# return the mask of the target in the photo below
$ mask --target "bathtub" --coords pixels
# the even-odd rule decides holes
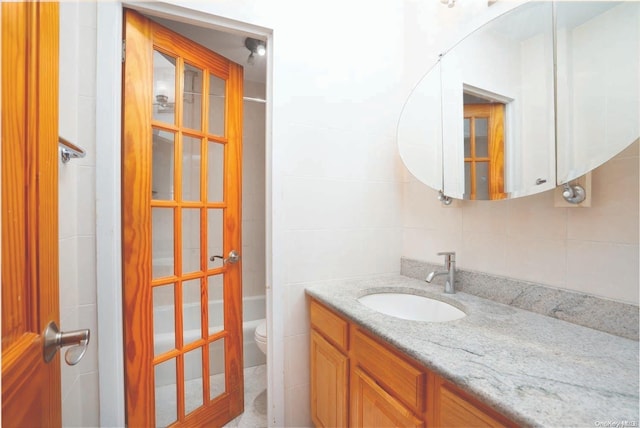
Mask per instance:
[[[243,298],[243,352],[245,368],[265,364],[267,358],[258,348],[254,340],[254,331],[257,326],[265,317],[265,296],[251,296]],[[155,326],[154,343],[156,355],[171,349],[174,345],[174,328],[173,307],[168,305],[154,308],[154,322]],[[184,330],[184,342],[188,343],[200,337],[200,304],[185,304],[184,326],[193,326],[196,328]],[[172,384],[175,384],[175,369],[167,364],[156,368],[156,387]],[[213,346],[210,356],[211,375],[223,372],[223,353],[222,346]],[[222,313],[222,301],[210,301],[209,310],[210,317],[209,322],[210,326],[219,326],[223,323],[221,316],[214,316]],[[185,367],[185,381],[200,377],[200,367]]]

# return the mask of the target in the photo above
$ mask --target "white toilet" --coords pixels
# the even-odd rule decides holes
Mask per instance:
[[[267,349],[267,328],[266,319],[260,322],[256,328],[254,334],[254,338],[258,348],[260,349],[260,351],[266,355]]]

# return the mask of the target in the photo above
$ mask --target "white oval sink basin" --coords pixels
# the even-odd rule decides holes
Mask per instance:
[[[384,314],[403,319],[418,321],[437,322],[445,322],[460,319],[466,316],[464,312],[457,308],[447,303],[426,297],[407,293],[391,293],[381,292],[367,295],[356,299],[361,303],[371,309]]]

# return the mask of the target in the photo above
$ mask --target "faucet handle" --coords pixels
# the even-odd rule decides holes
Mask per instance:
[[[437,255],[444,255],[445,257],[444,264],[446,269],[448,270],[451,268],[452,264],[455,265],[455,254],[454,250],[449,252],[438,252]]]
[[[455,251],[451,251],[449,252],[438,252],[437,255],[444,255],[446,259],[455,260]]]

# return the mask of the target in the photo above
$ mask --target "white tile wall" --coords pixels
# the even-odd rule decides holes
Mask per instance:
[[[89,347],[83,359],[74,367],[66,365],[63,358],[61,364],[62,386],[62,422],[65,427],[99,426],[96,274],[95,145],[95,131],[96,21],[96,10],[94,1],[82,2],[60,2],[60,75],[59,124],[60,134],[84,149],[87,154],[85,158],[73,160],[66,164],[59,163],[60,285],[60,328],[65,331],[88,328],[91,332]]]
[[[265,295],[266,279],[265,232],[265,150],[266,104],[246,100],[243,105],[243,190],[242,199],[243,207],[242,212],[243,296],[249,296]],[[264,84],[255,82],[245,81],[244,86],[245,97],[264,99],[266,89]]]

